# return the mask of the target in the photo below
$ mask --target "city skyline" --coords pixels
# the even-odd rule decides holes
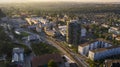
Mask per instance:
[[[120,0],[1,0],[0,3],[5,3],[18,2],[18,3],[21,2],[120,2]]]

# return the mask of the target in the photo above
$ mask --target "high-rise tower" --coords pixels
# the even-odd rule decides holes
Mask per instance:
[[[71,20],[71,21],[67,23],[67,31],[66,40],[68,44],[78,45],[80,43],[81,31],[81,24],[76,20]]]

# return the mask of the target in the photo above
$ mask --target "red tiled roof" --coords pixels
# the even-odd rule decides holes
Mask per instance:
[[[39,65],[43,65],[48,64],[49,61],[52,60],[57,63],[60,62],[64,61],[63,60],[60,54],[45,54],[45,55],[34,57],[32,60],[32,67],[37,67]]]

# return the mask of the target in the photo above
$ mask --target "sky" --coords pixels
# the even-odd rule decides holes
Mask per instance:
[[[60,1],[67,2],[65,1],[69,2],[71,1],[78,2],[120,2],[120,0],[0,0],[0,3],[13,2],[62,2]]]

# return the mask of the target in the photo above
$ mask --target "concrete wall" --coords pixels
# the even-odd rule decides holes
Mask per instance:
[[[98,60],[103,59],[107,57],[110,57],[111,56],[120,54],[120,47],[116,48],[108,49],[107,51],[107,49],[100,52],[97,52],[95,53],[91,51],[89,51],[89,56],[88,57],[92,60]]]
[[[94,42],[90,44],[83,47],[81,46],[79,46],[78,51],[79,53],[83,55],[88,56],[90,50],[93,50],[99,48],[103,48],[112,46],[112,45],[103,41],[97,41],[95,42]]]

